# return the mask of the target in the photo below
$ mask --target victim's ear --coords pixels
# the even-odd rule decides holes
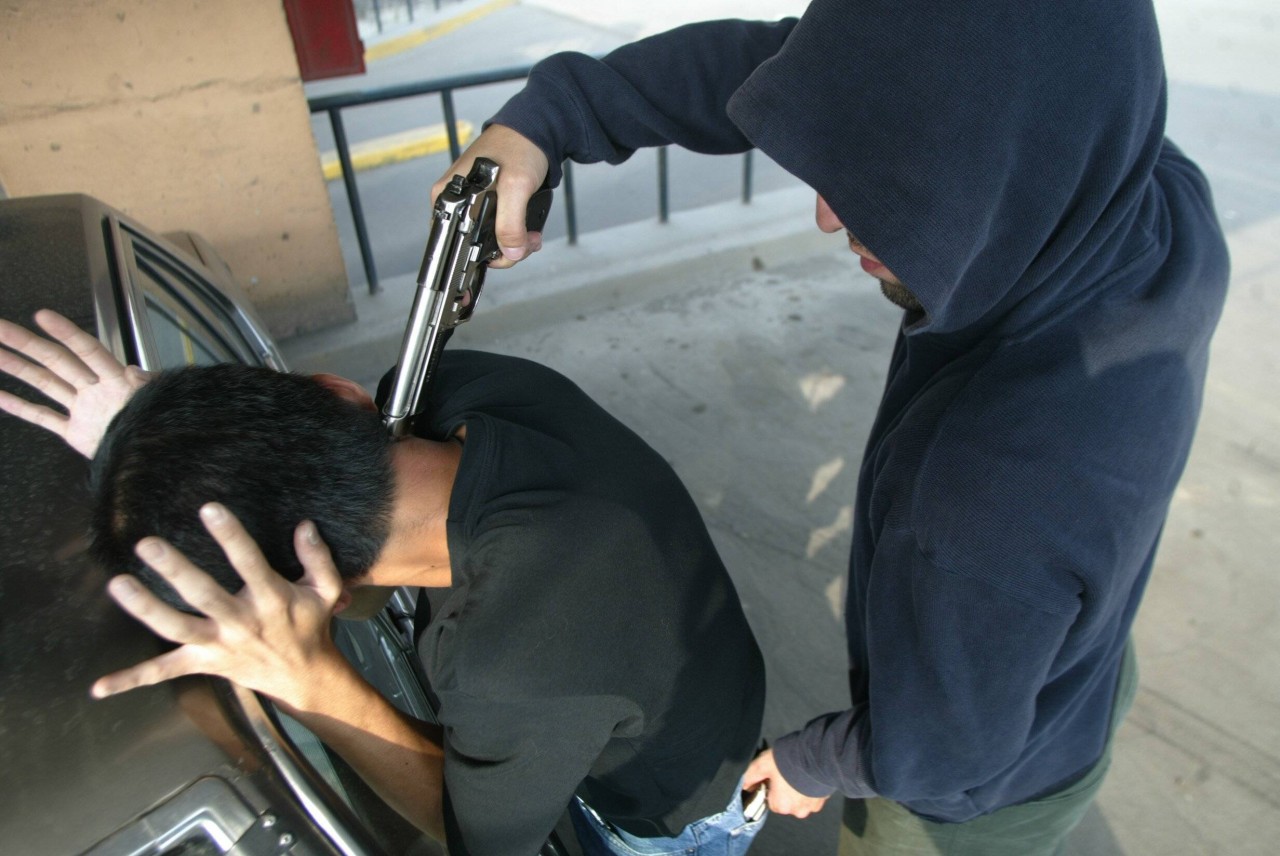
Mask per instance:
[[[362,409],[377,412],[377,407],[373,398],[360,384],[345,378],[329,373],[318,373],[311,375],[312,379],[340,398],[352,402]]]

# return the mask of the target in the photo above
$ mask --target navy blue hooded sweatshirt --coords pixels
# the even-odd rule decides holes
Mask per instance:
[[[1093,766],[1104,747],[1121,657],[1198,417],[1210,338],[1224,299],[1229,263],[1204,176],[1164,135],[1165,79],[1153,8],[1134,1],[943,3],[814,1],[801,18],[769,23],[722,21],[684,27],[619,49],[601,61],[575,53],[549,57],[493,121],[517,129],[547,152],[556,181],[561,160],[619,162],[639,147],[672,143],[703,152],[730,153],[756,146],[819,192],[841,220],[916,296],[925,311],[905,313],[880,407],[861,463],[846,610],[852,703],[777,741],[774,754],[786,780],[809,795],[885,796],[935,820],[962,821],[1057,790]]]

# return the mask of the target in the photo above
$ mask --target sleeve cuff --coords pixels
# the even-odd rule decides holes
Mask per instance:
[[[806,796],[817,798],[827,798],[837,790],[836,786],[816,778],[806,771],[803,765],[803,760],[806,753],[799,732],[788,735],[777,740],[773,747],[774,759],[779,771],[790,786]]]
[[[813,797],[826,797],[837,791],[849,798],[860,799],[878,795],[869,781],[866,747],[865,717],[859,708],[818,717],[807,724],[804,729],[780,738],[774,746],[774,757],[780,773],[800,793]]]
[[[573,129],[580,129],[582,124],[581,115],[573,101],[550,78],[557,67],[554,56],[533,69],[524,88],[505,103],[496,114],[483,124],[484,129],[496,123],[511,128],[527,138],[540,148],[548,159],[548,180],[551,187],[558,186],[563,176],[562,161],[571,154],[567,135],[572,136]]]

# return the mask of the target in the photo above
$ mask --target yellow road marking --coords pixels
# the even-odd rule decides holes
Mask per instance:
[[[499,10],[517,4],[520,0],[492,0],[469,12],[458,16],[447,21],[393,38],[372,46],[365,51],[364,58],[366,62],[374,61],[407,51],[428,41],[437,38]]]
[[[352,165],[357,172],[392,163],[396,163],[431,154],[448,151],[448,139],[445,124],[436,124],[420,127],[370,140],[351,146]],[[341,166],[336,152],[331,151],[323,154],[321,158],[323,173],[326,180],[333,180],[342,176]],[[469,121],[459,120],[455,124],[460,146],[464,146],[470,141],[474,127]]]

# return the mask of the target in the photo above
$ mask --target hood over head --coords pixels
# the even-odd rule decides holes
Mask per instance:
[[[752,143],[821,194],[845,226],[920,299],[926,315],[908,319],[907,333],[1016,329],[1040,319],[1135,253],[1141,205],[1155,192],[1150,173],[1163,145],[1165,82],[1154,12],[1149,2],[1118,0],[958,3],[813,0],[779,52],[756,69],[729,102],[729,115]]]

